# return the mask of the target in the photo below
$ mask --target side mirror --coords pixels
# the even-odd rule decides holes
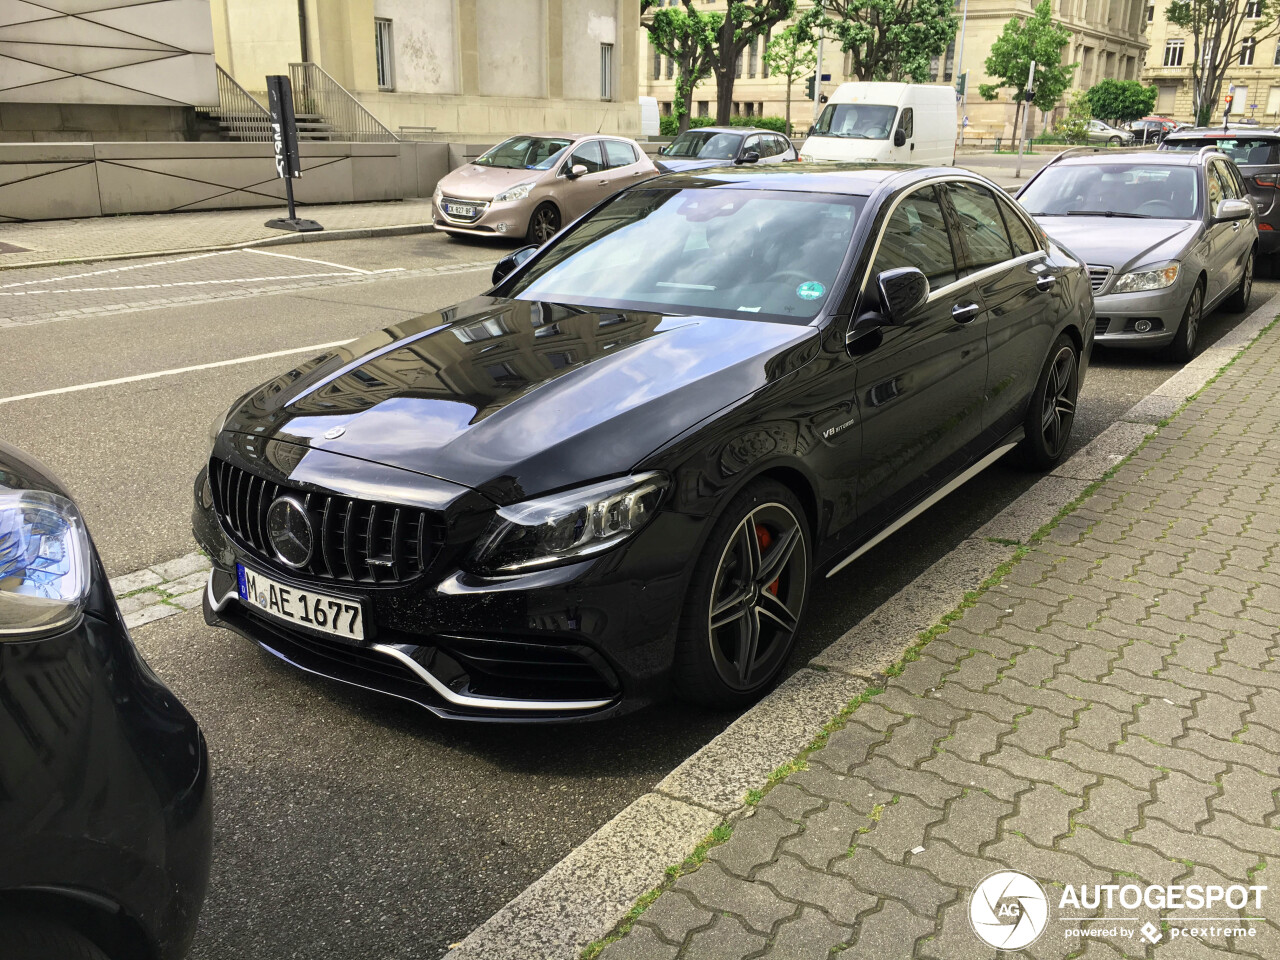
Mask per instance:
[[[493,270],[491,278],[491,282],[496,285],[508,276],[531,257],[539,247],[535,245],[530,245],[512,252],[498,261]]]
[[[808,129],[807,136],[811,136],[815,135],[816,127],[815,125],[811,125]]]
[[[759,153],[755,151],[748,151],[740,156],[735,162],[735,164],[753,164],[758,162],[760,158]]]
[[[905,145],[907,141],[906,133],[900,128],[894,131],[893,143],[897,147],[901,147]]]
[[[585,175],[589,172],[586,166],[582,164],[575,164],[566,172],[566,177],[570,179],[576,179]]]
[[[913,267],[904,267],[883,271],[877,276],[876,281],[879,292],[882,312],[890,322],[900,322],[925,301],[929,294],[929,282],[921,271]]]
[[[1217,214],[1214,218],[1214,222],[1220,222],[1235,221],[1247,219],[1254,213],[1255,209],[1251,200],[1245,199],[1226,199],[1219,202]]]

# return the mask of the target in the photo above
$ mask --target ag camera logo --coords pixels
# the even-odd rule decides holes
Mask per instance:
[[[1001,950],[1019,950],[1035,942],[1042,934],[1047,924],[1049,908],[1046,892],[1034,878],[1017,871],[999,871],[986,877],[975,888],[969,900],[969,914],[971,925],[976,935],[986,944]]]

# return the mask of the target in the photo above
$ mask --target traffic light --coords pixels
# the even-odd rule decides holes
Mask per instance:
[[[816,73],[808,78],[806,84],[806,98],[810,100],[814,99],[816,92],[816,85],[817,79]]]
[[[1225,97],[1225,108],[1224,113],[1229,114],[1231,113],[1234,97],[1233,93],[1228,93]]]

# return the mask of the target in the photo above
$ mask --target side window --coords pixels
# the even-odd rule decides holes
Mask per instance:
[[[936,188],[930,185],[915,191],[903,198],[885,223],[872,274],[901,267],[916,267],[926,276],[933,290],[956,281],[957,275],[952,245]]]
[[[1240,198],[1246,198],[1249,196],[1247,187],[1244,182],[1243,177],[1237,166],[1231,165],[1229,170],[1236,188],[1236,195]]]
[[[599,141],[589,141],[580,145],[572,152],[563,169],[567,171],[573,166],[580,164],[586,167],[589,174],[601,172],[605,168],[601,153]]]
[[[790,143],[786,138],[779,136],[774,136],[775,146],[775,155],[784,155],[790,150]]]
[[[636,159],[633,148],[629,144],[615,140],[605,140],[603,142],[608,168],[614,168],[629,165],[635,163]]]
[[[913,129],[913,108],[904,108],[901,113],[898,126],[902,129],[908,140],[914,136]]]
[[[1227,196],[1219,168],[1219,164],[1214,162],[1206,170],[1206,175],[1210,215],[1216,218],[1220,202]]]
[[[761,137],[754,135],[747,139],[742,148],[742,156],[749,152],[755,152],[762,158],[767,155],[761,143]]]
[[[1219,161],[1215,161],[1214,165],[1217,169],[1223,184],[1225,198],[1239,199],[1245,195],[1238,186],[1232,165]]]
[[[1021,218],[1012,208],[1011,204],[997,198],[1000,207],[1013,249],[1013,256],[1018,257],[1042,250],[1039,243]]]
[[[1013,258],[1012,248],[995,198],[986,188],[963,182],[952,182],[948,187],[967,254],[966,268],[970,271],[977,271]]]

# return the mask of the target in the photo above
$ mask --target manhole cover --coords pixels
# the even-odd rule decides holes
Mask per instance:
[[[28,248],[26,248],[13,244],[4,242],[0,242],[0,254],[24,252],[29,252]]]

